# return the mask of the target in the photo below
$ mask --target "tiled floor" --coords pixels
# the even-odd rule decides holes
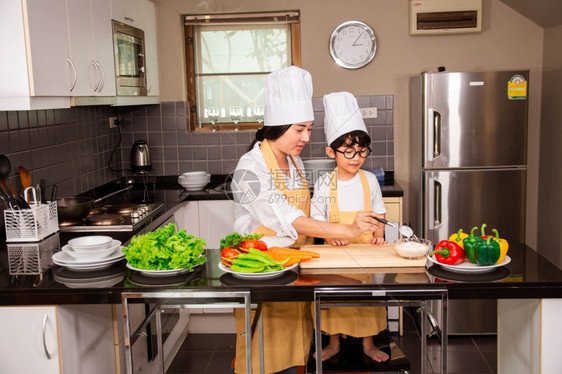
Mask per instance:
[[[188,336],[172,364],[167,372],[169,374],[229,374],[230,366],[235,353],[235,334],[193,334]],[[496,373],[497,369],[496,346],[496,336],[450,336],[448,348],[448,374],[487,374]],[[393,338],[398,345],[408,358],[411,364],[410,374],[420,373],[420,346],[419,333],[414,323],[404,314],[404,335],[393,334]],[[427,365],[427,374],[439,373],[440,347],[438,340],[433,337],[428,340]]]

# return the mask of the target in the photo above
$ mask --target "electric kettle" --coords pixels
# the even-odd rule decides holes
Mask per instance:
[[[143,140],[137,140],[133,145],[131,151],[131,156],[130,160],[131,164],[131,170],[135,172],[144,171],[152,171],[152,166],[151,159],[148,144]]]

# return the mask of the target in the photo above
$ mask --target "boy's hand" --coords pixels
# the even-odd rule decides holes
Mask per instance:
[[[373,237],[370,241],[370,243],[368,244],[375,245],[380,245],[387,244],[387,241],[382,237]]]
[[[328,239],[328,244],[332,245],[333,246],[345,246],[349,244],[350,242],[349,240],[345,239]]]

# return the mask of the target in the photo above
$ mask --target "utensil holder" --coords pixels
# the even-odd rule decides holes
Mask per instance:
[[[4,210],[4,214],[6,237],[6,242],[34,242],[39,241],[53,233],[57,232],[59,228],[58,223],[57,202],[53,201],[48,203],[39,205],[35,204],[31,206],[31,209],[11,210]]]
[[[60,239],[58,234],[53,235],[38,243],[27,243],[7,244],[7,248],[9,263],[9,271],[10,275],[21,275],[40,274],[53,265],[52,254],[60,250]]]

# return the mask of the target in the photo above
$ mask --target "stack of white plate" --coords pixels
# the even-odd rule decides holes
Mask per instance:
[[[178,177],[178,182],[182,187],[188,191],[197,191],[202,189],[209,183],[210,179],[210,175],[204,171],[195,171],[193,172],[188,172],[184,173]]]
[[[112,238],[108,236],[95,235],[81,237],[70,240],[67,245],[63,246],[61,251],[54,254],[52,258],[54,263],[60,266],[63,266],[76,271],[90,271],[103,269],[109,267],[124,258],[124,254],[122,251],[121,241]]]

